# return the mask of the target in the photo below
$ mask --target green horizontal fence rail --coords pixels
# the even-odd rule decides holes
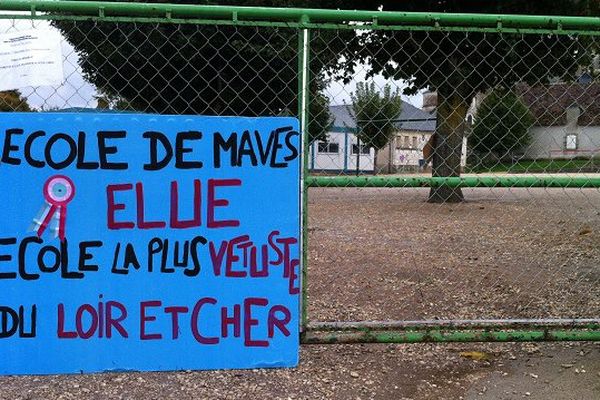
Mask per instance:
[[[530,188],[534,187],[547,188],[600,188],[600,177],[571,177],[567,176],[555,177],[537,177],[533,176],[513,177],[487,177],[483,176],[471,177],[396,177],[392,176],[384,177],[314,177],[306,178],[306,183],[309,187],[354,188],[374,187],[381,188],[385,187],[394,188],[437,187],[442,186],[472,188],[492,188],[496,187],[515,188]]]
[[[80,20],[165,23],[283,27],[304,29],[401,30],[527,33],[567,35],[600,35],[600,18],[586,17],[474,14],[419,13],[399,12],[220,6],[181,4],[78,1],[17,0],[0,0],[0,19]],[[550,320],[398,321],[322,322],[308,322],[306,312],[306,225],[304,225],[303,270],[303,316],[301,341],[306,344],[329,343],[384,343],[518,341],[555,341],[600,340],[600,319]],[[304,190],[310,187],[344,187],[409,188],[447,186],[453,187],[568,188],[600,188],[600,177],[475,176],[451,177],[350,177],[308,176],[305,164]],[[306,77],[308,61],[300,62],[307,49],[309,35],[299,30],[299,77]],[[303,83],[299,81],[299,93],[308,92],[308,78]],[[307,95],[302,106],[303,111],[308,109],[309,99]],[[305,222],[307,217],[305,208],[303,216]]]
[[[31,15],[19,17],[41,19],[86,17],[99,19],[124,18],[132,21],[136,20],[153,19],[165,22],[181,22],[185,20],[195,23],[203,19],[205,23],[226,23],[276,26],[282,24],[292,27],[331,27],[353,29],[437,29],[506,32],[551,32],[561,34],[570,34],[580,32],[588,34],[600,34],[600,18],[592,17],[515,15],[490,14],[399,12],[351,10],[316,9],[198,5],[184,4],[114,2],[26,0],[1,0],[0,10],[27,12]],[[55,14],[68,14],[63,16]]]
[[[573,341],[595,341],[600,340],[600,320],[594,319],[575,319],[571,320],[553,319],[551,320],[466,320],[404,321],[342,322],[331,322],[311,323],[303,338],[303,343],[310,344],[387,343],[458,342],[508,342]]]

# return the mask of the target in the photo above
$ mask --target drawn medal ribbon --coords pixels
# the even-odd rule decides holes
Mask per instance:
[[[69,178],[63,175],[56,175],[49,178],[45,183],[43,189],[43,193],[45,200],[45,204],[37,215],[33,220],[33,224],[29,231],[36,231],[38,236],[41,237],[54,218],[54,237],[59,237],[61,241],[64,241],[66,234],[67,205],[75,197],[75,187],[73,181]]]

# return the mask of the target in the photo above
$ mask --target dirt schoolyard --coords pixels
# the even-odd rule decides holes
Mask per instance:
[[[600,315],[600,191],[593,189],[475,189],[465,190],[466,203],[455,205],[433,205],[425,203],[428,189],[311,189],[309,200],[309,318],[314,321],[403,319],[408,320],[461,318],[592,318]],[[113,373],[89,375],[0,377],[0,399],[235,399],[250,398],[295,399],[600,399],[600,345],[590,343],[527,344],[417,344],[311,345],[302,347],[300,367],[295,369],[156,373]]]

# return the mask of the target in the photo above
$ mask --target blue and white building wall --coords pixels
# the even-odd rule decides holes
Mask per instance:
[[[328,133],[326,141],[317,141],[312,143],[309,148],[309,166],[310,170],[315,172],[338,173],[354,173],[358,170],[362,173],[374,173],[375,150],[361,144],[359,149],[357,137],[350,129],[334,129]]]

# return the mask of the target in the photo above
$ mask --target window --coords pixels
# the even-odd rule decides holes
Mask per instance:
[[[576,150],[577,148],[577,139],[578,139],[576,134],[567,134],[565,138],[565,149],[568,150]]]
[[[339,144],[334,142],[319,142],[318,145],[318,152],[321,153],[330,153],[335,154],[339,153]]]
[[[364,155],[369,155],[370,153],[370,147],[364,145],[360,145],[360,153]],[[354,154],[354,155],[358,153],[358,146],[357,144],[353,144],[352,147],[352,154]]]
[[[412,139],[412,148],[417,148],[417,144],[418,138],[415,136],[413,136]]]

